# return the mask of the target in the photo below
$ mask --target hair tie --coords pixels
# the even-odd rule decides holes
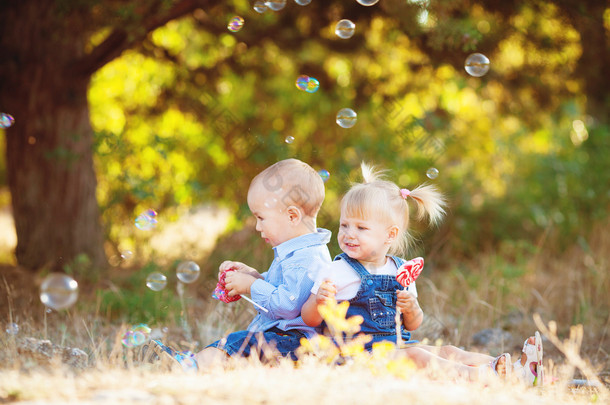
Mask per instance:
[[[403,188],[404,189],[400,189],[400,193],[402,197],[402,198],[406,200],[406,199],[410,194],[411,193],[409,189]]]

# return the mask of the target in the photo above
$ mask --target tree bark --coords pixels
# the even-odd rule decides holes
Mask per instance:
[[[15,124],[5,132],[8,182],[12,198],[12,205],[18,239],[16,256],[20,265],[33,270],[41,268],[60,269],[80,254],[86,254],[95,268],[107,265],[103,248],[103,235],[96,195],[97,181],[93,166],[92,129],[90,124],[87,94],[90,75],[68,75],[66,65],[84,53],[85,36],[70,30],[70,24],[59,22],[54,3],[44,0],[7,1],[0,9],[0,40],[3,51],[0,66],[0,110],[14,116]]]

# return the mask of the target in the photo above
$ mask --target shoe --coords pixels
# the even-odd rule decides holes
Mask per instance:
[[[178,364],[183,371],[197,371],[198,369],[197,363],[194,357],[194,354],[189,351],[177,351],[168,346],[164,345],[160,340],[153,339],[147,344],[142,347],[140,354],[140,361],[143,363],[150,363],[158,365],[167,370],[171,370]]]
[[[525,365],[521,364],[521,359],[517,360],[513,365],[513,370],[516,376],[528,385],[531,386],[540,386],[544,385],[543,352],[542,339],[540,333],[536,330],[534,337],[534,343],[529,343],[529,338],[525,340],[522,351],[526,356],[526,360]]]

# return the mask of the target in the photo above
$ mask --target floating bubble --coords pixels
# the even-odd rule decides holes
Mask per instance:
[[[163,327],[162,330],[163,333],[166,334],[167,334],[169,330],[168,327]]]
[[[19,331],[19,325],[15,323],[8,323],[6,329],[6,333],[10,335],[17,335]]]
[[[364,6],[371,6],[379,2],[379,0],[357,0],[358,3]]]
[[[134,326],[124,334],[122,341],[123,345],[127,347],[134,347],[139,346],[145,343],[149,340],[151,329],[148,325],[144,324],[139,324]]]
[[[286,0],[268,0],[270,1],[265,1],[265,5],[270,9],[276,11],[278,11],[284,8],[286,4]]]
[[[346,19],[342,19],[336,24],[335,29],[335,34],[339,37],[343,39],[347,39],[352,37],[355,31],[355,24],[350,20]]]
[[[135,220],[135,225],[138,229],[147,231],[155,228],[157,224],[157,214],[154,210],[150,209],[143,213],[138,216]]]
[[[41,291],[40,298],[43,304],[48,307],[57,310],[65,309],[73,305],[76,301],[78,297],[78,283],[68,275],[60,273],[52,273],[46,277],[41,286]]]
[[[261,14],[265,12],[268,9],[264,1],[256,1],[253,7],[256,12]]]
[[[308,87],[309,79],[310,79],[309,76],[305,75],[302,75],[297,78],[295,83],[296,87],[300,90],[306,91]]]
[[[178,279],[182,282],[188,284],[193,282],[199,277],[200,273],[200,268],[195,262],[191,261],[185,261],[180,263],[177,267],[176,271]]]
[[[157,272],[152,272],[154,273],[149,274],[146,280],[146,284],[148,288],[154,291],[160,291],[164,289],[167,283],[167,279],[165,275],[162,274]]]
[[[438,169],[437,169],[433,167],[431,168],[429,168],[426,173],[426,176],[431,179],[434,179],[438,177],[439,173]]]
[[[294,142],[295,138],[292,136],[288,136],[285,138],[285,142],[288,144],[292,144]]]
[[[465,69],[469,75],[476,77],[480,77],[484,75],[489,71],[490,67],[490,62],[488,58],[484,55],[480,53],[473,53],[466,58],[465,65]]]
[[[330,174],[327,170],[323,169],[321,170],[319,170],[318,173],[322,179],[325,184],[328,180],[330,176]]]
[[[241,30],[244,24],[244,20],[243,18],[239,16],[234,16],[229,22],[227,26],[228,29],[232,32],[237,32]]]
[[[52,313],[52,309],[51,308],[47,308],[46,311],[47,315],[48,314]]]
[[[3,129],[11,127],[14,123],[14,119],[11,115],[4,113],[0,113],[0,128],[4,128]]]
[[[135,347],[133,334],[134,335],[133,331],[129,331],[126,331],[121,341],[122,341],[122,344],[126,347],[131,348]]]
[[[319,81],[316,79],[312,77],[310,77],[308,82],[305,91],[309,93],[313,93],[317,91],[319,87]]]
[[[300,90],[307,91],[305,92],[313,93],[317,91],[319,87],[319,81],[312,77],[306,75],[302,75],[297,78],[295,83],[296,87]]]
[[[121,258],[124,260],[130,260],[133,256],[133,252],[129,250],[125,250],[120,253]]]
[[[312,0],[295,0],[295,3],[302,6],[305,6],[311,3]]]
[[[344,108],[339,110],[336,116],[336,123],[343,128],[350,128],[354,126],[357,120],[357,114],[352,109],[348,108]]]

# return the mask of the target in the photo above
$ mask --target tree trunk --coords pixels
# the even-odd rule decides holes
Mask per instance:
[[[71,262],[78,254],[86,254],[93,265],[98,268],[106,264],[103,248],[103,235],[96,196],[96,178],[93,165],[92,130],[89,119],[87,93],[90,75],[68,75],[70,64],[84,53],[85,35],[80,34],[73,24],[59,21],[54,1],[40,0],[7,1],[0,9],[0,43],[3,50],[0,65],[0,110],[14,116],[15,124],[5,132],[8,181],[12,198],[12,206],[18,240],[16,255],[19,264],[33,270],[43,267],[58,269]]]

